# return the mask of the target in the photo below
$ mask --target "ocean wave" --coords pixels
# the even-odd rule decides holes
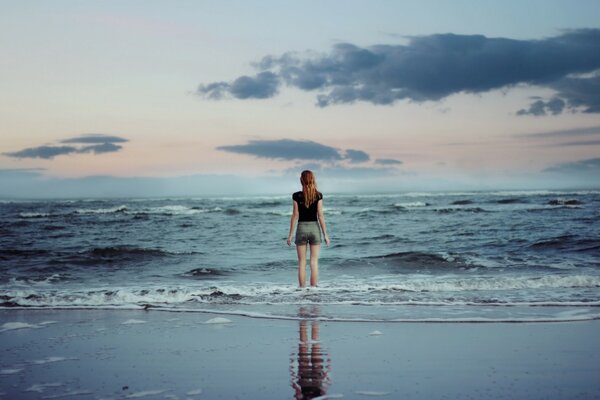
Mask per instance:
[[[519,198],[503,198],[505,199],[501,199],[494,201],[498,204],[512,204],[525,203],[528,201],[525,201]]]
[[[578,252],[587,252],[600,250],[600,239],[580,238],[574,235],[564,235],[561,236],[540,240],[530,245],[529,247],[536,250],[566,250]]]
[[[460,212],[473,213],[477,213],[492,212],[489,210],[487,210],[480,207],[471,207],[467,208],[461,207],[448,207],[444,208],[438,208],[434,209],[435,212],[442,213],[451,213]]]
[[[548,205],[557,206],[572,206],[581,205],[584,203],[576,199],[560,198],[557,199],[553,199],[548,201],[547,203]]]
[[[95,288],[83,290],[51,289],[26,287],[0,291],[0,299],[13,305],[50,307],[57,306],[134,306],[159,305],[183,306],[193,304],[292,305],[302,304],[344,305],[435,305],[454,306],[477,305],[509,305],[600,306],[600,299],[595,291],[588,291],[587,299],[579,292],[560,299],[554,298],[556,290],[575,289],[595,289],[600,287],[600,276],[588,275],[567,276],[478,277],[434,279],[414,278],[395,283],[372,281],[358,284],[353,280],[325,285],[309,291],[290,286],[265,282],[250,285],[227,283],[202,287],[190,287],[186,286],[145,288],[128,287]],[[527,291],[530,300],[524,301],[518,292]],[[509,293],[502,296],[498,293]]]
[[[455,256],[446,254],[439,254],[411,251],[407,252],[402,252],[392,253],[376,256],[365,257],[357,260],[351,260],[360,265],[367,263],[374,265],[380,265],[391,266],[403,271],[418,269],[420,270],[427,269],[441,269],[448,270],[472,268],[477,268],[482,266],[466,262],[465,260]],[[341,265],[344,265],[348,262],[345,260]]]
[[[217,269],[213,268],[201,267],[186,272],[182,274],[182,276],[191,277],[195,279],[213,279],[214,277],[218,277],[227,275],[227,272],[222,270]]]
[[[410,208],[425,207],[431,205],[429,204],[430,203],[417,201],[418,202],[406,202],[394,203],[394,207],[403,208]]]
[[[128,209],[126,205],[121,205],[119,206],[112,207],[108,208],[92,209],[78,209],[74,211],[74,213],[79,214],[104,214],[121,213],[127,211]]]
[[[469,205],[474,203],[474,201],[466,199],[462,199],[464,200],[457,200],[452,202],[451,205]]]
[[[7,260],[12,258],[21,257],[44,256],[50,254],[50,251],[43,249],[32,249],[10,248],[0,249],[0,259]]]
[[[53,215],[53,214],[45,212],[22,212],[18,215],[22,218],[47,218]]]

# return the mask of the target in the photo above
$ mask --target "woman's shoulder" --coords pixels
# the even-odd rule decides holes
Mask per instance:
[[[317,198],[318,200],[322,200],[323,198],[323,194],[321,192],[317,192]]]
[[[292,199],[295,200],[301,199],[303,196],[303,192],[301,191],[299,191],[292,194]]]

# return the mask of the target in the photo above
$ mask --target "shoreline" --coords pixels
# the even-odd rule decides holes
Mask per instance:
[[[171,308],[151,305],[139,306],[60,306],[53,307],[37,306],[20,306],[0,307],[0,313],[7,311],[25,311],[48,312],[59,311],[63,312],[76,311],[110,311],[159,313],[214,315],[238,317],[261,320],[274,320],[289,321],[312,320],[323,322],[342,323],[367,323],[400,324],[536,324],[559,323],[573,323],[591,321],[600,321],[600,314],[583,314],[579,316],[559,317],[522,317],[518,319],[513,317],[503,318],[470,317],[454,318],[429,318],[425,317],[419,318],[363,318],[329,317],[321,315],[319,304],[308,304],[304,305],[297,305],[303,312],[299,311],[297,315],[282,315],[240,310],[223,310],[196,308]],[[595,304],[591,306],[587,305],[569,306],[573,308],[595,308],[599,307]],[[513,306],[494,305],[494,307],[515,307]],[[424,305],[416,304],[408,307],[418,307]],[[546,307],[544,304],[537,307]]]
[[[0,349],[3,355],[0,367],[0,399],[74,398],[105,399],[145,398],[149,399],[242,398],[279,399],[342,395],[351,399],[367,399],[372,397],[422,399],[474,397],[528,399],[600,398],[600,344],[597,339],[600,321],[527,323],[343,322],[311,318],[289,319],[263,319],[232,315],[191,312],[159,312],[116,309],[25,310],[1,309],[0,314]]]

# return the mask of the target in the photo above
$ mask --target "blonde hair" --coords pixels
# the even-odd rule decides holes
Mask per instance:
[[[305,207],[309,208],[311,204],[318,200],[318,193],[316,180],[315,176],[313,172],[309,170],[302,171],[300,179],[302,184],[302,190],[304,199]]]

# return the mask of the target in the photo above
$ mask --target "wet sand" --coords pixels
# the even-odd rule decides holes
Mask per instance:
[[[275,320],[193,313],[119,310],[0,310],[0,399],[72,398],[77,399],[299,399],[316,397],[354,399],[382,398],[397,399],[600,399],[600,321],[557,323],[388,323]]]

